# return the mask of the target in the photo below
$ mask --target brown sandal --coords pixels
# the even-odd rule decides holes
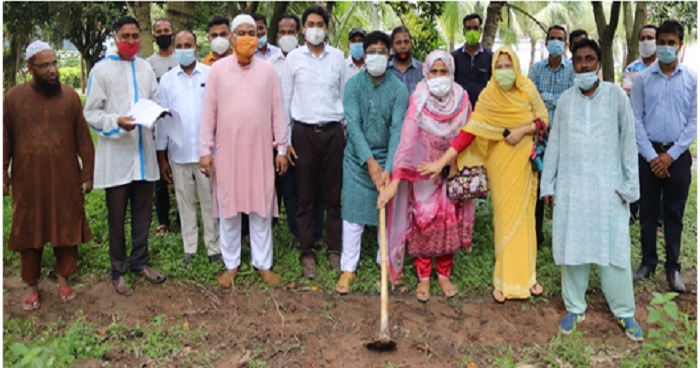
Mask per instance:
[[[354,282],[356,278],[355,274],[351,272],[343,272],[339,280],[336,285],[336,290],[339,294],[344,295],[350,292],[352,282]]]
[[[458,289],[451,282],[448,278],[443,278],[445,277],[438,276],[438,282],[443,291],[443,292],[447,298],[449,298],[453,297],[458,293]]]
[[[219,283],[222,288],[230,288],[233,286],[236,276],[237,276],[238,268],[235,268],[235,269],[223,271],[217,274],[215,277]]]
[[[430,297],[430,282],[429,280],[425,280],[423,281],[419,281],[416,291],[416,296],[418,300],[422,302],[426,302],[429,301]]]

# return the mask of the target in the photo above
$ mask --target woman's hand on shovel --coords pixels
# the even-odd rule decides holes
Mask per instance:
[[[389,201],[394,198],[397,192],[399,183],[400,183],[400,179],[397,179],[390,182],[389,185],[380,188],[380,193],[377,202],[377,208],[379,209],[384,208]]]

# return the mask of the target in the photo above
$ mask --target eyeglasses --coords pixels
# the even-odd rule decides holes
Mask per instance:
[[[44,71],[48,71],[51,67],[58,69],[59,64],[58,61],[53,61],[55,62],[49,63],[36,64],[32,63],[33,66]]]
[[[367,48],[366,54],[372,55],[381,54],[388,54],[388,49],[386,48],[380,48],[378,49],[372,48],[368,49]]]

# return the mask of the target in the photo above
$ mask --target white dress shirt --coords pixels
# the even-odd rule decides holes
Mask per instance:
[[[160,82],[160,100],[161,106],[170,109],[173,115],[159,121],[156,131],[156,149],[160,151],[167,149],[170,160],[177,164],[190,164],[199,162],[200,156],[199,142],[203,99],[206,81],[211,67],[196,61],[196,65],[191,75],[187,75],[179,65],[163,75]],[[173,124],[179,124],[182,128],[181,147],[171,137],[173,130]]]
[[[346,60],[345,79],[345,83],[350,78],[358,73],[365,68],[364,63],[362,67],[357,67],[352,58],[352,56],[348,56]]]
[[[281,49],[278,47],[269,43],[267,45],[267,51],[266,53],[262,53],[259,48],[255,50],[254,56],[262,59],[268,61],[273,57],[280,53],[281,56],[282,52]]]
[[[293,50],[287,55],[282,82],[282,89],[286,111],[288,115],[289,133],[288,142],[291,142],[291,125],[292,119],[307,124],[316,124],[343,120],[344,114],[342,99],[345,81],[345,57],[340,50],[326,44],[320,57],[316,57],[306,45]]]

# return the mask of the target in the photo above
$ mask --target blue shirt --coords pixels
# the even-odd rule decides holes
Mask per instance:
[[[573,86],[573,78],[574,74],[573,65],[570,59],[562,57],[559,65],[556,70],[552,70],[549,64],[549,57],[532,65],[529,75],[528,75],[536,87],[548,111],[550,127],[553,123],[554,112],[561,94],[566,90]]]
[[[636,140],[639,153],[649,162],[658,156],[650,142],[675,144],[666,152],[675,160],[687,150],[695,138],[697,130],[697,74],[679,62],[669,78],[662,72],[658,61],[638,75],[632,88],[631,102],[635,117],[636,135]]]
[[[391,72],[405,85],[409,92],[409,96],[413,94],[417,85],[423,78],[423,63],[411,57],[411,63],[407,69],[405,73],[401,72],[396,66],[394,60],[390,62],[388,67]]]
[[[647,69],[647,65],[643,61],[641,58],[636,60],[627,66],[624,71],[623,76],[622,86],[626,91],[628,95],[631,93],[631,89],[633,85],[634,81],[639,73]]]

